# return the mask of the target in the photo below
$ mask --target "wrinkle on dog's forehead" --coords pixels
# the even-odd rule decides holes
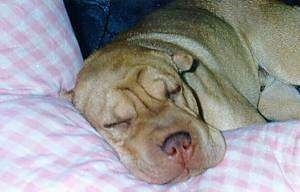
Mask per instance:
[[[149,68],[145,68],[140,74],[138,78],[138,82],[141,84],[146,81],[150,82],[152,81],[159,80],[163,80],[167,85],[171,87],[172,86],[174,87],[175,84],[179,84],[181,83],[180,78],[177,74],[164,70],[155,68],[156,67],[147,67]]]
[[[127,75],[121,82],[116,85],[116,89],[122,90],[124,92],[128,92],[132,93],[129,96],[134,100],[138,99],[146,108],[153,112],[156,112],[161,105],[162,107],[162,102],[150,95],[140,83],[137,79],[141,76],[140,75],[144,69],[143,67],[136,67],[135,69],[130,71]]]
[[[191,107],[187,102],[187,96],[193,96],[187,93],[188,91],[186,86],[183,86],[183,83],[180,79],[179,75],[172,74],[171,72],[162,71],[151,66],[138,65],[130,68],[121,79],[119,79],[117,84],[112,86],[111,89],[118,91],[118,96],[121,92],[122,97],[126,97],[130,99],[132,104],[134,104],[136,111],[144,111],[146,107],[146,109],[156,114],[166,105],[165,103],[167,100],[167,92],[171,92],[173,90],[178,86],[182,87],[180,91],[173,102],[177,101],[175,102],[182,108],[187,108]],[[197,113],[197,109],[191,108],[189,112]],[[106,99],[113,99],[115,95],[111,95]],[[161,80],[161,87],[155,87],[156,83],[160,84]],[[158,98],[154,93],[160,94],[162,98]],[[191,98],[188,99],[191,100]]]

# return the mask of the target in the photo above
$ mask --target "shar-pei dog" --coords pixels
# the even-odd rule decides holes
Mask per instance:
[[[80,71],[75,88],[70,93],[73,104],[114,149],[125,166],[137,177],[150,183],[162,184],[182,181],[192,176],[197,175],[218,164],[223,158],[225,151],[225,142],[221,131],[272,121],[300,119],[300,8],[286,5],[276,0],[177,0],[147,16],[133,29],[122,34],[110,44],[91,55],[85,62],[84,68]]]

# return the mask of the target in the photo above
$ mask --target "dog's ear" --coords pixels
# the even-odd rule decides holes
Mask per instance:
[[[178,71],[181,72],[187,71],[191,69],[194,62],[194,57],[193,59],[192,55],[182,52],[177,52],[172,55],[172,60],[174,63]]]

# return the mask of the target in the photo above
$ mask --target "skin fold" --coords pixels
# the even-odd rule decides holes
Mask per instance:
[[[148,16],[135,28],[120,35],[118,39],[92,55],[85,61],[85,66],[79,73],[76,85],[69,95],[76,108],[80,111],[96,130],[100,132],[116,151],[124,165],[137,177],[150,183],[162,184],[182,181],[192,176],[197,175],[218,164],[225,155],[225,143],[221,131],[262,123],[268,120],[300,119],[300,95],[296,88],[300,83],[300,8],[290,7],[277,1],[257,0],[248,1],[226,0],[205,1],[199,0],[178,0]]]

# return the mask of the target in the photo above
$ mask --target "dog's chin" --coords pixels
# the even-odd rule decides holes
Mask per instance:
[[[155,177],[151,177],[151,175],[146,178],[139,178],[141,179],[147,182],[147,183],[154,184],[162,185],[163,184],[172,184],[181,182],[185,181],[191,177],[190,171],[186,169],[181,170],[179,173],[175,175],[161,176]]]
[[[186,168],[178,166],[172,166],[174,167],[169,166],[168,169],[160,167],[152,168],[152,169],[153,170],[149,171],[151,168],[150,167],[146,168],[142,168],[138,169],[138,168],[129,169],[133,175],[137,178],[150,184],[160,184],[158,185],[167,184],[172,184],[186,181],[187,180],[191,177],[199,175],[205,171],[205,169],[194,169]]]
[[[192,158],[191,162],[184,163],[180,163],[172,161],[167,156],[157,153],[152,153],[152,158],[147,157],[146,159],[142,158],[136,158],[132,157],[128,158],[120,158],[123,163],[135,177],[148,183],[153,184],[160,184],[175,183],[184,181],[193,176],[201,174],[204,170],[203,167],[207,167],[200,161],[202,161],[197,155]]]
[[[154,168],[148,167],[149,168],[142,167],[144,168],[138,168],[136,167],[131,169],[129,168],[133,175],[139,179],[151,184],[167,184],[181,182],[186,180],[191,177],[191,173],[189,169],[181,167],[182,166],[174,165],[176,166],[166,168],[158,167]],[[197,173],[200,174],[200,173],[201,172]]]

